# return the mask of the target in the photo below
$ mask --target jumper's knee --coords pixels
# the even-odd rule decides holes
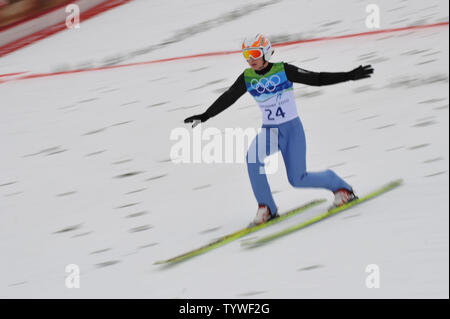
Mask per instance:
[[[305,182],[305,177],[306,179],[307,174],[305,171],[304,173],[295,175],[294,176],[290,175],[288,175],[288,180],[292,187],[300,187],[304,186]]]

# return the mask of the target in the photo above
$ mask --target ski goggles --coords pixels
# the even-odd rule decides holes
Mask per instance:
[[[248,60],[251,58],[254,59],[258,59],[262,57],[263,56],[263,52],[261,48],[253,48],[249,49],[243,49],[243,54],[245,59]]]

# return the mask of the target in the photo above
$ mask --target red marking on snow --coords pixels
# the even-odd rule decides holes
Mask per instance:
[[[272,45],[275,47],[280,46],[284,46],[302,43],[332,40],[343,39],[373,35],[387,33],[391,33],[396,32],[413,30],[429,28],[446,26],[450,25],[448,21],[439,23],[424,25],[411,26],[398,28],[385,29],[373,31],[337,36],[317,38],[311,39],[294,41],[290,41],[278,44]]]
[[[18,78],[16,78],[16,77],[24,74],[28,72],[15,72],[17,73],[0,74],[0,84],[11,81]]]
[[[181,60],[204,57],[216,56],[241,53],[241,50],[235,50],[231,51],[222,51],[205,53],[156,60],[132,63],[120,65],[98,67],[92,68],[49,73],[31,74],[3,81],[3,83],[11,81],[31,79],[56,76],[60,75],[81,73],[99,71],[145,65]],[[272,46],[276,47],[280,47],[311,42],[325,41],[343,39],[389,33],[414,30],[448,26],[449,22],[448,21],[439,23],[424,25],[412,26],[397,28],[379,30],[360,33],[350,34],[338,36],[316,38],[303,40],[291,41],[275,44]],[[122,0],[126,2],[131,0]]]
[[[0,78],[3,77],[10,77],[18,75],[24,74],[27,72],[16,72],[16,73],[0,74]]]
[[[66,21],[62,21],[49,27],[27,36],[12,42],[0,47],[0,57],[4,56],[40,40],[41,40],[66,29]],[[83,21],[87,20],[93,17],[106,11],[129,2],[133,0],[108,0],[80,14],[80,20]]]

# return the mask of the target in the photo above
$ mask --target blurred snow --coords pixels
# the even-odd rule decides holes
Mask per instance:
[[[376,70],[372,79],[319,88],[294,85],[300,114],[308,138],[308,170],[331,168],[351,183],[360,195],[401,176],[405,185],[381,197],[301,231],[254,250],[241,249],[238,241],[168,269],[152,266],[153,262],[186,251],[248,224],[257,210],[244,164],[173,164],[170,160],[170,131],[183,125],[184,117],[204,111],[240,74],[247,65],[239,54],[11,82],[0,85],[0,144],[2,148],[0,168],[0,297],[42,297],[79,298],[101,297],[174,298],[398,298],[448,298],[449,243],[448,196],[449,187],[448,56],[448,26],[436,28],[277,48],[273,61],[285,61],[314,71],[347,71],[361,64],[372,64]],[[238,49],[243,36],[260,31],[279,39],[306,38],[368,31],[365,26],[365,2],[301,1],[266,1],[264,6],[254,6],[261,1],[135,1],[85,22],[79,31],[66,31],[0,59],[0,73],[26,71],[39,72],[76,68],[83,64],[127,63],[204,52]],[[448,21],[448,1],[380,1],[382,28]],[[203,127],[232,128],[260,127],[260,110],[247,94],[226,111],[205,123]],[[282,165],[277,174],[268,176],[281,212],[318,197],[333,198],[330,193],[320,190],[291,188]],[[65,287],[65,265],[78,264],[81,270],[81,289],[70,289]],[[380,265],[381,286],[378,290],[365,288],[366,268],[370,264]],[[260,237],[322,211],[328,204],[255,234]],[[199,24],[207,27],[203,32],[197,28],[174,43],[156,46]],[[126,54],[154,46],[148,53]],[[238,14],[245,7],[249,14]]]

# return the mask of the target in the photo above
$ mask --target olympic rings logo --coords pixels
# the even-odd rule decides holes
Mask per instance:
[[[263,78],[259,81],[256,79],[252,79],[250,83],[252,88],[261,94],[265,92],[266,90],[269,92],[273,92],[276,88],[281,82],[281,78],[277,75],[272,75],[269,79],[267,78]]]

